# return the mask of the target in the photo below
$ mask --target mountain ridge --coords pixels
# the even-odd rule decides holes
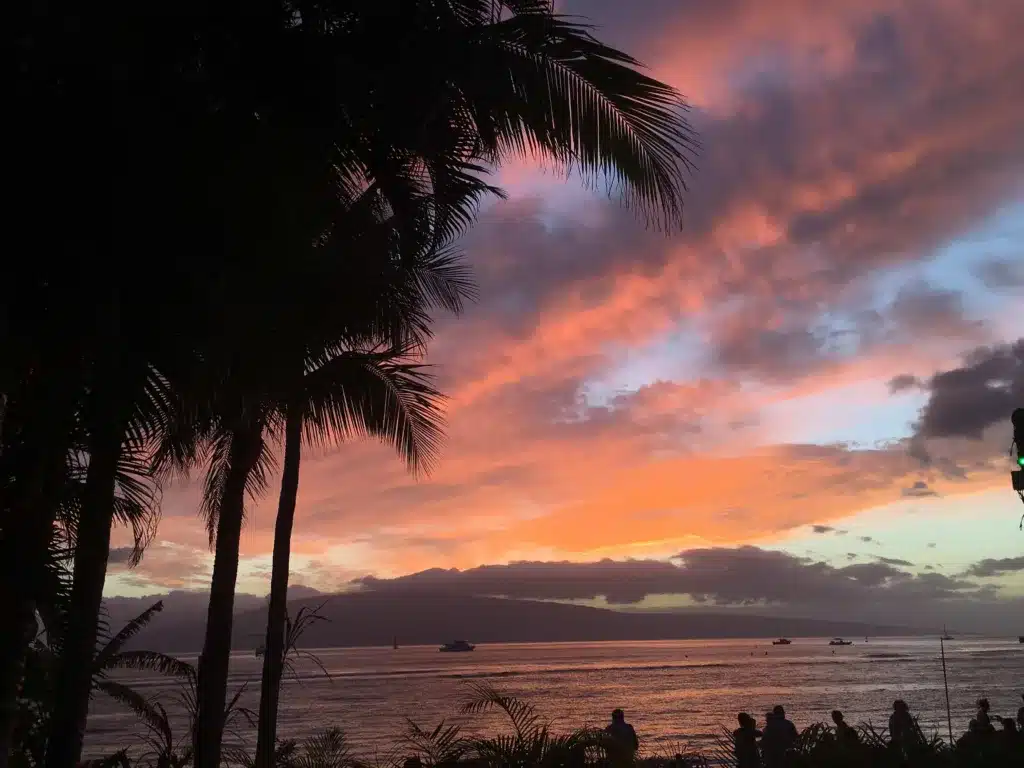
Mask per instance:
[[[312,596],[288,601],[292,618],[302,606],[315,607],[323,603],[322,614],[330,621],[312,624],[301,638],[303,647],[357,647],[390,645],[395,637],[402,645],[432,645],[462,638],[478,643],[624,641],[778,637],[885,636],[919,634],[914,629],[865,623],[696,610],[668,612],[630,612],[553,602],[486,597],[472,597],[438,594],[398,595],[391,593],[362,592]],[[138,636],[133,646],[175,653],[196,653],[202,645],[205,617],[188,619],[180,615],[157,616],[152,625]],[[231,648],[238,651],[251,650],[262,644],[267,611],[265,606],[236,613]]]

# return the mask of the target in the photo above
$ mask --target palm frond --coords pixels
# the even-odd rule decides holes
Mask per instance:
[[[94,660],[94,672],[98,673],[105,669],[114,657],[120,653],[125,644],[143,630],[163,608],[163,601],[158,601],[130,621],[112,638],[100,649]]]
[[[535,7],[482,28],[474,46],[466,51],[466,62],[481,79],[468,81],[466,101],[474,106],[479,120],[482,103],[491,121],[480,131],[495,161],[508,153],[550,159],[567,170],[576,170],[586,178],[606,177],[623,195],[628,204],[636,204],[657,223],[671,226],[681,221],[682,196],[686,189],[686,175],[698,146],[695,135],[684,118],[687,103],[675,89],[642,73],[637,60],[594,39],[589,26]],[[483,83],[501,72],[509,89],[485,93]]]
[[[305,437],[308,442],[321,445],[341,442],[354,437],[374,437],[396,449],[412,471],[429,471],[439,451],[443,434],[442,394],[433,387],[423,365],[406,362],[403,349],[377,355],[343,352],[306,375],[305,382],[306,414],[304,419]]]
[[[138,718],[144,722],[158,727],[161,720],[160,712],[156,709],[152,703],[136,691],[125,685],[109,679],[102,679],[96,682],[96,688],[132,710]]]
[[[296,763],[299,768],[350,768],[355,762],[351,748],[343,732],[338,728],[330,728],[316,734],[305,741],[301,755]]]
[[[195,677],[197,673],[194,667],[190,664],[174,657],[154,651],[140,650],[136,651],[122,651],[110,657],[102,671],[117,669],[130,669],[138,671],[153,671],[165,676],[174,677],[187,680]]]
[[[458,725],[449,725],[443,720],[431,731],[424,730],[412,720],[407,720],[407,728],[403,738],[404,743],[429,766],[457,764],[469,751],[469,742],[461,736],[461,731]]]
[[[471,693],[461,707],[461,712],[466,715],[479,714],[497,710],[503,712],[508,718],[518,738],[529,737],[546,728],[533,706],[514,697],[504,694],[489,684],[473,682],[467,685]]]

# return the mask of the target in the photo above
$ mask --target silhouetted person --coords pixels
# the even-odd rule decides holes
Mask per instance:
[[[773,709],[764,729],[762,740],[762,750],[765,763],[768,768],[775,768],[784,764],[787,751],[792,748],[798,737],[798,733],[794,724],[786,718],[784,708],[780,705],[776,705]]]
[[[982,698],[977,701],[977,707],[978,711],[976,717],[979,730],[984,733],[992,733],[995,731],[990,714],[990,704],[987,698]]]
[[[631,760],[639,746],[639,741],[634,728],[631,724],[627,723],[622,709],[615,709],[611,716],[611,722],[605,729],[605,733],[611,737],[612,747],[615,753],[614,757]]]
[[[905,701],[899,699],[894,701],[892,714],[889,719],[889,729],[892,747],[905,756],[916,741],[916,726],[910,713],[909,708]]]
[[[762,732],[756,729],[756,722],[748,713],[742,712],[738,715],[739,728],[733,732],[735,754],[737,762],[737,768],[760,768],[761,763],[756,740],[762,737]]]
[[[842,712],[838,710],[833,710],[831,715],[836,728],[836,739],[839,744],[847,747],[859,744],[860,740],[857,731],[846,723]]]
[[[1017,724],[1019,730],[1024,730],[1024,705],[1018,709],[1017,716]]]

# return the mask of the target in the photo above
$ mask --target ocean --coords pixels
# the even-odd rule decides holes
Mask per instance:
[[[279,735],[300,740],[327,726],[341,726],[360,755],[369,758],[391,755],[411,722],[430,729],[443,720],[462,726],[466,733],[498,733],[505,725],[498,717],[462,717],[458,711],[473,684],[488,684],[531,704],[558,729],[606,725],[611,710],[620,706],[637,731],[645,754],[673,754],[686,748],[708,748],[726,728],[734,729],[737,711],[748,711],[762,724],[765,712],[780,703],[798,727],[829,720],[831,709],[841,709],[851,724],[869,722],[884,728],[894,699],[905,699],[927,733],[947,734],[946,713],[939,640],[928,638],[856,638],[853,646],[830,648],[827,638],[797,638],[788,646],[773,646],[770,640],[714,640],[480,645],[471,653],[439,653],[436,647],[321,649],[315,651],[331,678],[309,663],[298,663],[295,676],[284,681],[279,722]],[[976,698],[989,697],[994,715],[1013,716],[1024,701],[1024,645],[1005,639],[963,639],[946,643],[946,660],[954,733],[958,738],[973,715]],[[121,747],[140,744],[144,730],[130,712],[97,693],[86,739],[86,756],[101,756]],[[260,662],[251,652],[233,655],[229,692],[246,685],[240,703],[258,710]],[[175,683],[149,674],[121,673],[116,678],[163,702],[182,728],[181,709],[174,706]],[[253,747],[256,733],[243,727],[232,737]]]

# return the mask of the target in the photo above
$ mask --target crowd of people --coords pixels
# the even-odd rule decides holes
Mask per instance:
[[[738,728],[733,731],[733,742],[737,768],[782,768],[788,764],[788,758],[798,747],[800,734],[793,722],[787,718],[784,706],[778,705],[765,714],[764,726],[759,728],[756,718],[745,712],[738,713]],[[972,751],[995,750],[1002,754],[1024,754],[1024,705],[1018,709],[1016,719],[992,715],[988,698],[978,699],[976,716],[970,720],[967,731],[956,743],[957,750]],[[925,742],[923,735],[905,700],[896,699],[888,720],[888,748],[907,757]],[[626,722],[624,712],[616,708],[605,731],[620,751],[631,756],[638,750],[640,741],[633,726]],[[848,725],[841,710],[833,710],[831,716],[834,726],[830,737],[839,749],[856,750],[862,748],[861,737],[856,728]]]

